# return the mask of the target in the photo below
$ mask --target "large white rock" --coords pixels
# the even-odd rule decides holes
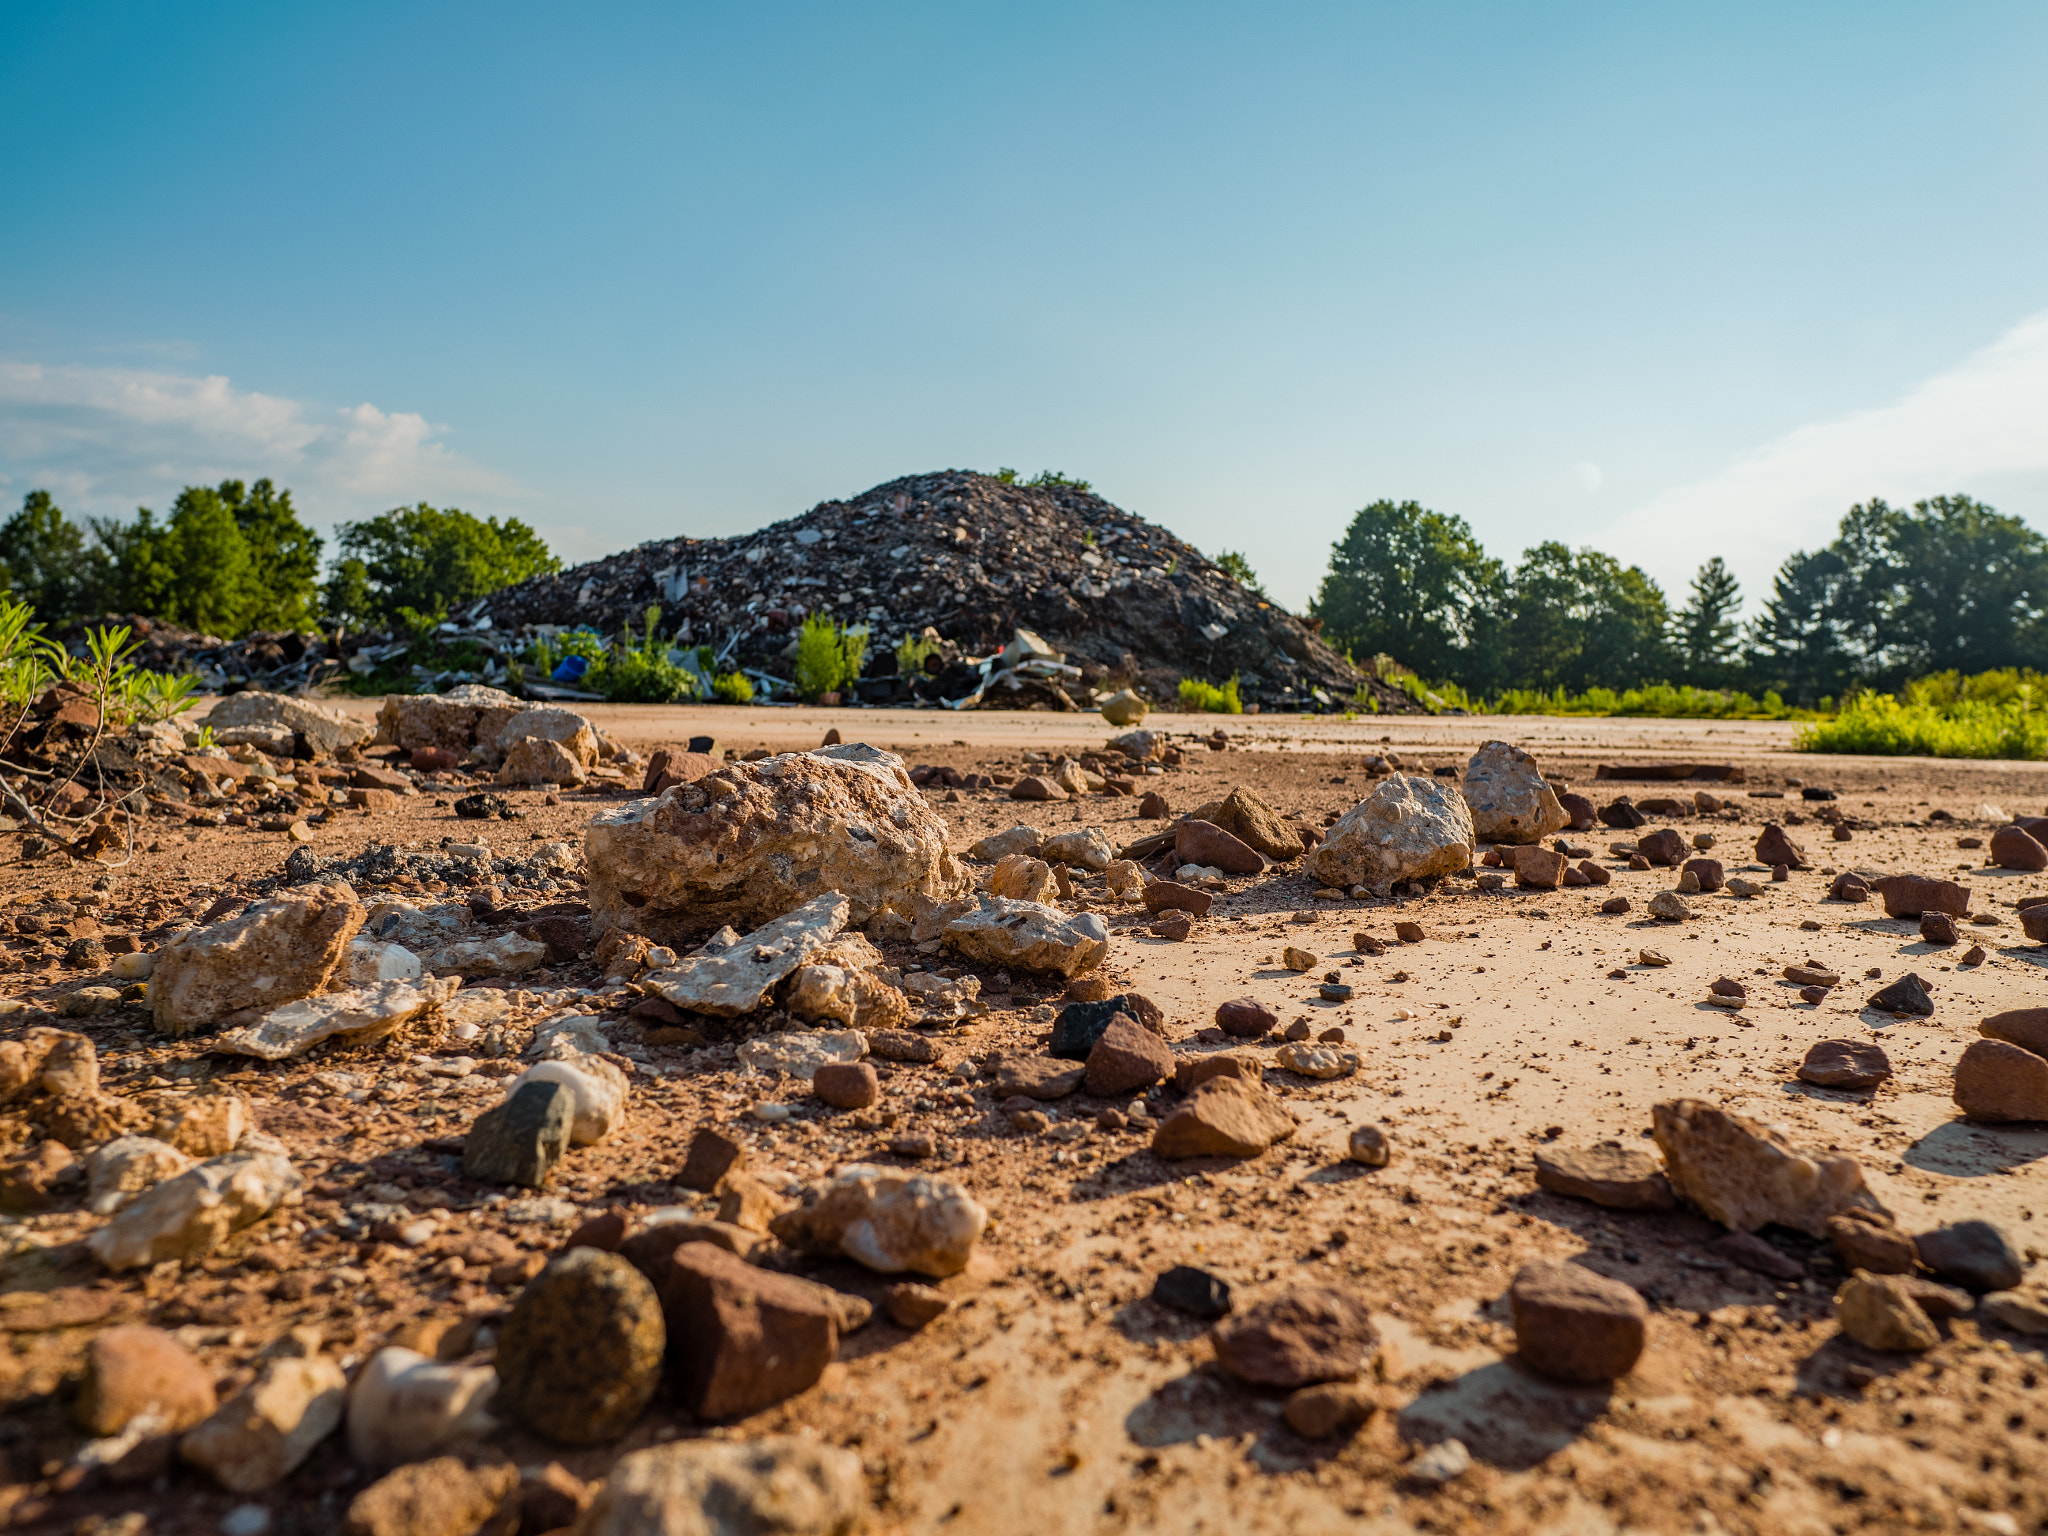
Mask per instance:
[[[252,690],[220,698],[199,723],[214,729],[223,742],[231,742],[230,731],[252,728],[275,728],[289,735],[302,736],[317,757],[329,757],[347,746],[358,746],[375,735],[374,727],[335,708],[283,695]]]
[[[158,951],[149,989],[153,1018],[159,1032],[178,1037],[206,1025],[248,1023],[279,1005],[324,991],[341,964],[344,953],[365,920],[366,910],[347,886],[320,884],[295,888],[253,905],[237,917],[180,933]]]
[[[551,742],[560,745],[580,768],[587,769],[597,763],[599,752],[598,735],[588,718],[573,710],[559,706],[547,705],[525,709],[496,727],[489,737],[480,728],[476,745],[481,755],[493,762],[505,762],[521,744],[532,742]]]
[[[1329,829],[1322,843],[1309,853],[1308,873],[1323,886],[1342,887],[1359,884],[1383,896],[1398,881],[1446,875],[1468,867],[1475,846],[1471,816],[1458,789],[1437,778],[1408,775],[1389,778]]]
[[[1098,967],[1107,956],[1108,928],[1094,912],[1070,916],[1042,903],[983,897],[976,908],[951,920],[940,933],[943,944],[970,959],[985,964],[1072,977]]]
[[[852,1165],[820,1186],[806,1191],[802,1206],[771,1219],[771,1232],[789,1246],[816,1253],[844,1255],[879,1273],[917,1272],[940,1278],[963,1270],[987,1221],[986,1209],[959,1184],[947,1178],[870,1165]]]
[[[1474,836],[1483,843],[1532,844],[1569,825],[1570,818],[1545,780],[1535,758],[1519,747],[1494,739],[1483,744],[1470,760],[1461,792],[1470,812]]]
[[[1039,846],[1038,857],[1050,863],[1058,863],[1099,871],[1106,869],[1115,857],[1115,849],[1099,827],[1084,827],[1049,837]]]
[[[346,949],[336,980],[349,988],[389,981],[405,981],[417,979],[421,974],[421,964],[418,956],[400,944],[364,938],[360,934]]]
[[[350,1453],[357,1461],[379,1469],[428,1458],[453,1441],[485,1438],[498,1426],[488,1410],[499,1384],[493,1366],[436,1362],[413,1350],[394,1346],[378,1350],[363,1367],[348,1394],[346,1432]]]
[[[730,1018],[759,1008],[769,990],[835,937],[846,924],[849,908],[848,898],[835,892],[817,896],[739,939],[728,943],[721,934],[671,967],[651,972],[641,979],[643,990],[655,993],[676,1007]]]
[[[596,928],[615,927],[673,944],[722,921],[753,928],[829,891],[844,895],[856,925],[883,909],[911,910],[918,895],[945,900],[967,889],[968,878],[947,846],[947,825],[912,785],[900,758],[861,743],[724,765],[701,779],[597,815],[586,829],[588,894]]]
[[[379,1039],[454,995],[460,983],[453,977],[381,982],[345,991],[300,999],[270,1011],[252,1024],[220,1033],[210,1043],[213,1050],[276,1061],[288,1059],[330,1039],[345,1038],[357,1044]]]
[[[575,1527],[576,1536],[849,1536],[862,1527],[868,1503],[862,1460],[852,1452],[794,1437],[770,1436],[743,1441],[686,1440],[634,1452],[617,1461]]]
[[[546,960],[547,948],[543,941],[523,936],[516,932],[507,932],[488,939],[461,939],[443,945],[425,954],[421,960],[422,969],[436,975],[474,979],[487,976],[514,975],[539,967]]]
[[[870,972],[830,963],[809,963],[798,967],[791,977],[784,1004],[793,1017],[813,1022],[837,1022],[865,1030],[897,1027],[909,1018],[910,1006],[903,992]]]
[[[85,1169],[88,1182],[88,1210],[97,1215],[111,1215],[146,1190],[191,1168],[193,1159],[170,1143],[147,1136],[124,1136],[102,1144],[86,1156]]]
[[[504,725],[529,707],[502,690],[467,683],[440,695],[387,695],[377,715],[377,741],[404,747],[408,752],[422,748],[440,748],[464,754],[483,736],[495,743]]]
[[[608,1136],[623,1120],[627,1093],[626,1078],[619,1068],[600,1056],[581,1055],[571,1058],[544,1060],[512,1080],[506,1099],[527,1083],[552,1081],[563,1084],[572,1094],[573,1106],[570,1139],[572,1145],[593,1145]]]
[[[179,1448],[182,1459],[210,1473],[224,1487],[236,1493],[256,1493],[277,1484],[300,1465],[320,1441],[340,1425],[346,1404],[347,1380],[339,1364],[323,1356],[276,1358],[264,1366],[254,1382],[183,1436]]]
[[[265,1216],[302,1183],[286,1156],[276,1152],[243,1150],[199,1164],[141,1194],[86,1240],[89,1250],[107,1268],[118,1271],[148,1266],[171,1259],[187,1259],[213,1252],[232,1232]]]
[[[809,1081],[820,1066],[835,1063],[848,1063],[860,1060],[868,1053],[867,1037],[858,1030],[849,1029],[844,1031],[778,1032],[756,1037],[741,1044],[738,1054],[742,1065],[755,1071],[783,1075]]]

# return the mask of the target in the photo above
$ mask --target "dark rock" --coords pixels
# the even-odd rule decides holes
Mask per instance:
[[[1919,1234],[1915,1240],[1920,1261],[1941,1277],[1978,1292],[2012,1290],[2021,1284],[2027,1265],[2006,1233],[1990,1221],[1972,1219],[1953,1223]]]
[[[1873,1212],[1851,1211],[1831,1217],[1827,1223],[1828,1235],[1845,1269],[1881,1274],[1913,1274],[1918,1258],[1915,1241],[1886,1219]]]
[[[344,1536],[460,1536],[487,1529],[487,1523],[520,1484],[520,1469],[509,1463],[470,1466],[457,1456],[442,1456],[396,1468],[357,1493],[347,1508]]]
[[[992,1082],[992,1091],[998,1100],[1018,1095],[1041,1101],[1049,1101],[1064,1097],[1078,1090],[1085,1078],[1085,1067],[1050,1057],[1009,1056],[1001,1061]]]
[[[1143,887],[1142,898],[1147,910],[1156,913],[1172,910],[1186,911],[1197,917],[1206,916],[1213,906],[1214,896],[1210,893],[1172,881],[1151,881]]]
[[[1813,786],[1806,786],[1801,789],[1801,799],[1808,802],[1826,802],[1835,800],[1837,796],[1833,789]]]
[[[1133,994],[1119,994],[1096,1002],[1074,1002],[1066,1005],[1055,1020],[1049,1054],[1058,1058],[1085,1062],[1111,1021],[1120,1014],[1128,1015],[1143,1025],[1156,1028],[1160,1020],[1159,1009],[1148,1001]]]
[[[1558,795],[1559,804],[1570,818],[1567,830],[1576,831],[1590,830],[1597,822],[1597,812],[1591,800],[1585,796],[1574,793]]]
[[[1370,1386],[1352,1382],[1331,1382],[1304,1387],[1290,1394],[1283,1406],[1283,1415],[1289,1426],[1306,1439],[1320,1440],[1355,1434],[1378,1410],[1379,1405]]]
[[[628,1218],[621,1212],[609,1211],[587,1219],[574,1229],[562,1245],[564,1251],[581,1247],[588,1247],[615,1253],[627,1236]]]
[[[1512,860],[1516,883],[1521,888],[1547,890],[1556,889],[1562,880],[1567,864],[1563,856],[1554,850],[1535,845],[1520,845],[1502,851],[1504,859]]]
[[[831,1107],[842,1109],[862,1109],[873,1105],[880,1097],[880,1080],[875,1068],[865,1061],[828,1063],[816,1068],[812,1078],[812,1089],[817,1097]]]
[[[162,1421],[158,1433],[176,1433],[190,1428],[213,1413],[217,1405],[213,1373],[171,1333],[137,1324],[105,1328],[92,1335],[84,1346],[84,1377],[72,1409],[77,1424],[95,1438],[118,1435],[144,1411],[154,1411]]]
[[[1019,778],[1010,786],[1009,797],[1014,800],[1039,802],[1068,799],[1067,792],[1043,777],[1036,775],[1026,775]]]
[[[1893,1074],[1884,1049],[1873,1042],[1844,1040],[1823,1040],[1810,1047],[1796,1073],[1800,1080],[1816,1085],[1839,1089],[1864,1090],[1876,1088]],[[1824,1000],[1826,989],[1819,989]]]
[[[1573,1264],[1544,1260],[1523,1265],[1510,1287],[1509,1300],[1519,1350],[1525,1360],[1540,1373],[1570,1382],[1601,1382],[1623,1376],[1636,1364],[1646,1341],[1648,1308],[1641,1295],[1628,1286]]]
[[[2019,1046],[2048,1059],[2048,1007],[2004,1011],[1983,1019],[1978,1027],[1981,1036]]]
[[[1139,809],[1139,820],[1165,820],[1171,814],[1169,805],[1165,797],[1154,791],[1148,791],[1141,799]]]
[[[1693,873],[1698,880],[1701,892],[1710,894],[1722,890],[1725,884],[1725,871],[1721,862],[1712,858],[1696,857],[1683,862],[1682,869]]]
[[[1229,1313],[1232,1305],[1230,1286],[1220,1278],[1193,1266],[1179,1265],[1166,1271],[1156,1278],[1151,1294],[1153,1300],[1171,1309],[1205,1320],[1214,1320]]]
[[[511,802],[503,795],[479,792],[458,798],[454,803],[453,808],[456,817],[463,819],[509,819],[512,814]]]
[[[1629,797],[1623,795],[1598,811],[1598,820],[1603,824],[1616,829],[1631,830],[1647,824],[1648,818],[1638,811]]]
[[[884,1305],[891,1319],[900,1326],[914,1331],[925,1327],[951,1309],[952,1299],[936,1286],[914,1281],[893,1283],[884,1290]]]
[[[1740,1000],[1747,998],[1748,990],[1745,984],[1722,975],[1709,985],[1709,992],[1716,996],[1728,997]]]
[[[472,1124],[462,1147],[464,1176],[480,1182],[541,1187],[567,1151],[573,1117],[573,1093],[566,1085],[548,1080],[524,1083],[508,1100],[482,1113]]]
[[[1356,1377],[1369,1367],[1378,1350],[1378,1338],[1365,1304],[1351,1293],[1328,1287],[1304,1286],[1287,1289],[1237,1313],[1213,1330],[1217,1362],[1233,1375],[1256,1386],[1290,1388]]]
[[[1861,877],[1851,872],[1846,871],[1837,875],[1830,885],[1829,899],[1859,903],[1868,901],[1871,893],[1869,884]]]
[[[1277,1013],[1255,999],[1245,997],[1223,1003],[1216,1009],[1215,1022],[1224,1033],[1234,1038],[1247,1039],[1261,1038],[1278,1026]]]
[[[2020,910],[2018,914],[2023,932],[2028,939],[2036,943],[2048,943],[2048,906],[2032,906]]]
[[[1600,911],[1605,914],[1612,915],[1625,914],[1631,910],[1631,903],[1627,897],[1618,895],[1607,899],[1601,904]]]
[[[1774,822],[1765,825],[1755,844],[1755,861],[1768,866],[1784,865],[1790,868],[1804,870],[1810,867],[1803,847],[1791,839],[1781,826]]]
[[[1099,1097],[1123,1097],[1163,1081],[1173,1075],[1174,1061],[1166,1042],[1123,1014],[1111,1019],[1086,1058],[1086,1085],[1090,1093]]]
[[[1647,1152],[1610,1141],[1586,1147],[1540,1147],[1535,1150],[1536,1182],[1540,1188],[1615,1209],[1660,1211],[1676,1209],[1677,1200],[1658,1159]]]
[[[657,1286],[662,1314],[672,1347],[672,1379],[679,1402],[697,1417],[715,1419],[750,1415],[811,1387],[834,1359],[838,1344],[838,1310],[828,1299],[826,1286],[756,1267],[710,1243],[684,1243],[674,1250]]]
[[[745,1148],[737,1139],[710,1127],[700,1127],[692,1134],[682,1168],[676,1176],[676,1182],[685,1188],[704,1193],[713,1193],[729,1171],[745,1167],[747,1160]]]
[[[1684,861],[1688,847],[1681,834],[1674,829],[1665,828],[1638,839],[1637,850],[1655,867],[1676,867]]]
[[[1149,926],[1147,931],[1151,936],[1175,942],[1185,942],[1192,937],[1193,921],[1185,911],[1173,910],[1165,913]]]
[[[1994,1123],[2048,1122],[2048,1059],[2002,1040],[1980,1039],[1969,1044],[1955,1066],[1953,1100],[1970,1119]]]
[[[1887,916],[1894,918],[1918,917],[1926,912],[1942,912],[1954,917],[1968,916],[1971,894],[1970,888],[1951,882],[1921,875],[1904,874],[1882,877],[1871,887],[1883,900]]]
[[[1175,831],[1175,855],[1182,862],[1215,868],[1231,874],[1259,874],[1265,867],[1264,857],[1236,836],[1211,823],[1190,818],[1179,823]]]
[[[1909,972],[1871,995],[1866,1001],[1866,1007],[1882,1011],[1928,1016],[1933,1015],[1934,1007],[1928,985],[1914,973]]]
[[[1817,1006],[1827,1000],[1829,993],[1829,988],[1817,986],[1807,986],[1801,988],[1798,994],[1802,1001],[1808,1004]]]
[[[1923,942],[1942,947],[1951,946],[1959,941],[1954,918],[1947,913],[1930,911],[1921,913],[1919,920],[1920,936]]]
[[[2030,872],[2038,872],[2048,868],[2048,848],[2018,825],[2006,825],[1995,829],[1990,840],[1990,862],[1998,867]]]
[[[493,1407],[542,1436],[567,1444],[594,1445],[618,1438],[634,1423],[656,1389],[667,1338],[660,1302],[653,1287],[625,1257],[589,1248],[577,1248],[557,1257],[524,1289],[500,1331],[495,1359],[500,1385]],[[712,1252],[706,1244],[685,1246]]]
[[[1297,1123],[1282,1101],[1255,1082],[1235,1076],[1217,1076],[1200,1084],[1155,1129],[1150,1148],[1156,1156],[1166,1160],[1211,1156],[1248,1158],[1293,1135]]]

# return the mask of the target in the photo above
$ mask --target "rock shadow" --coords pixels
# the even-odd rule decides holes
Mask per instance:
[[[1512,1358],[1481,1366],[1449,1381],[1433,1384],[1401,1411],[1398,1420],[1401,1435],[1412,1443],[1429,1444],[1452,1438],[1462,1441],[1475,1458],[1507,1471],[1527,1470],[1567,1447],[1605,1414],[1613,1395],[1609,1385],[1570,1385],[1547,1380]]]
[[[1985,1177],[2048,1159],[2048,1124],[1984,1126],[1959,1118],[1936,1127],[1907,1148],[1901,1157],[1909,1166],[1954,1177]]]
[[[1133,1407],[1125,1417],[1124,1430],[1133,1443],[1153,1450],[1189,1443],[1204,1435],[1216,1439],[1268,1432],[1272,1422],[1262,1400],[1229,1381],[1214,1368],[1199,1368],[1164,1383]]]

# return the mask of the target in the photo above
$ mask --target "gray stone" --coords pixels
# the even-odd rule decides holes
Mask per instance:
[[[1385,895],[1396,882],[1448,875],[1469,867],[1475,842],[1471,815],[1457,786],[1431,777],[1398,775],[1378,785],[1369,797],[1333,824],[1307,859],[1307,873],[1322,885],[1343,888],[1361,884],[1377,895]]]
[[[316,757],[331,757],[345,747],[362,745],[376,733],[374,727],[335,708],[288,696],[256,690],[249,690],[219,699],[199,722],[222,735],[238,728],[273,728],[303,738]]]
[[[947,923],[940,936],[945,945],[973,961],[994,966],[1072,977],[1097,968],[1108,953],[1108,928],[1094,912],[1069,917],[1046,905],[983,897],[978,906]]]
[[[554,1081],[528,1082],[501,1104],[483,1112],[473,1123],[464,1142],[464,1176],[480,1182],[542,1187],[569,1147],[574,1111],[574,1094],[568,1086]]]
[[[1045,835],[1038,829],[1025,824],[1017,824],[1001,832],[990,834],[971,845],[966,857],[982,862],[994,863],[1012,855],[1034,855]]]
[[[847,898],[833,891],[812,899],[750,933],[731,946],[708,952],[709,946],[685,958],[675,966],[643,976],[642,987],[681,1009],[732,1018],[759,1008],[770,990],[843,929],[850,909]]]
[[[303,998],[271,1010],[253,1024],[219,1033],[209,1044],[213,1050],[274,1061],[289,1059],[330,1040],[341,1039],[358,1045],[384,1038],[401,1026],[453,997],[461,984],[452,977],[414,981],[384,981],[352,990]]]
[[[2013,1290],[2024,1280],[2026,1263],[2006,1232],[1989,1221],[1971,1218],[1919,1234],[1915,1240],[1920,1261],[1940,1276],[1977,1292]]]

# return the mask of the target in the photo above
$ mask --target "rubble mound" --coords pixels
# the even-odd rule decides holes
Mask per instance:
[[[1220,683],[1236,675],[1244,701],[1294,709],[1344,709],[1363,686],[1385,713],[1417,709],[1403,692],[1362,673],[1318,638],[1315,628],[1244,587],[1183,540],[1089,492],[1064,485],[1024,486],[966,470],[903,477],[742,537],[659,541],[499,592],[480,603],[498,632],[530,625],[587,625],[607,633],[641,621],[645,608],[656,605],[679,643],[712,645],[723,666],[786,677],[794,629],[814,610],[871,627],[875,642],[856,696],[873,704],[962,698],[983,684],[982,670],[966,663],[1010,647],[1019,628],[1036,632],[1074,671],[987,689],[990,706],[1092,707],[1094,696],[1134,682],[1156,701],[1173,699],[1184,676]],[[898,676],[896,642],[930,629],[944,642],[917,677]]]

